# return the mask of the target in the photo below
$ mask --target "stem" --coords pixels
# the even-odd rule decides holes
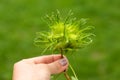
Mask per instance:
[[[69,76],[65,70],[64,72],[64,76],[65,76],[67,80],[71,80]]]
[[[63,53],[63,49],[61,48],[60,47],[61,58],[64,58]]]
[[[66,79],[67,80],[71,80],[69,76],[66,71],[65,69],[64,71],[64,75]],[[64,58],[63,54],[63,50],[64,49],[60,48],[61,56],[61,58]]]
[[[73,73],[74,77],[78,80],[78,79],[74,70],[72,66],[69,64],[69,66]]]

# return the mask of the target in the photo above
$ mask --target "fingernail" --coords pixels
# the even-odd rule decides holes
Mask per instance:
[[[67,60],[64,58],[59,61],[62,66],[65,66],[67,64]]]

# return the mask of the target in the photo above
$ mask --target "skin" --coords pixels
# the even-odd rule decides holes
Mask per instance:
[[[62,72],[67,69],[68,65],[68,61],[66,57],[65,59],[65,57],[61,59],[61,55],[59,54],[57,55],[48,55],[37,57],[26,59],[24,59],[14,64],[13,73],[13,79],[11,80],[50,80],[51,73],[52,74],[57,74]]]

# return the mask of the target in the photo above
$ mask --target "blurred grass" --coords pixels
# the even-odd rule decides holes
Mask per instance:
[[[77,74],[80,80],[120,80],[120,28],[120,0],[68,0],[0,0],[0,80],[10,80],[12,76],[12,70],[14,63],[22,59],[37,56],[41,55],[40,54],[40,49],[36,47],[33,45],[33,41],[35,36],[35,32],[36,32],[47,29],[46,24],[41,19],[41,17],[54,11],[58,9],[64,13],[67,13],[68,9],[72,9],[75,14],[76,18],[90,18],[90,23],[94,25],[96,27],[95,30],[96,37],[94,38],[94,42],[89,46],[85,48],[80,50],[78,53],[74,54],[69,54],[67,55]],[[62,75],[58,80],[64,80]],[[71,71],[70,74],[72,74]]]

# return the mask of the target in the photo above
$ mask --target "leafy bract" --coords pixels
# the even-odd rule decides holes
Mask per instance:
[[[61,49],[65,52],[79,49],[83,47],[84,47],[92,42],[92,40],[91,36],[94,36],[94,34],[90,32],[94,27],[92,26],[87,25],[87,19],[82,18],[79,20],[74,19],[76,18],[71,18],[69,17],[73,15],[72,14],[70,11],[67,18],[63,21],[60,16],[59,11],[56,12],[58,13],[51,16],[46,15],[48,16],[46,16],[49,21],[49,31],[45,31],[39,32],[36,33],[36,37],[34,41],[35,43],[35,45],[44,47],[50,50],[56,51],[60,51]]]

